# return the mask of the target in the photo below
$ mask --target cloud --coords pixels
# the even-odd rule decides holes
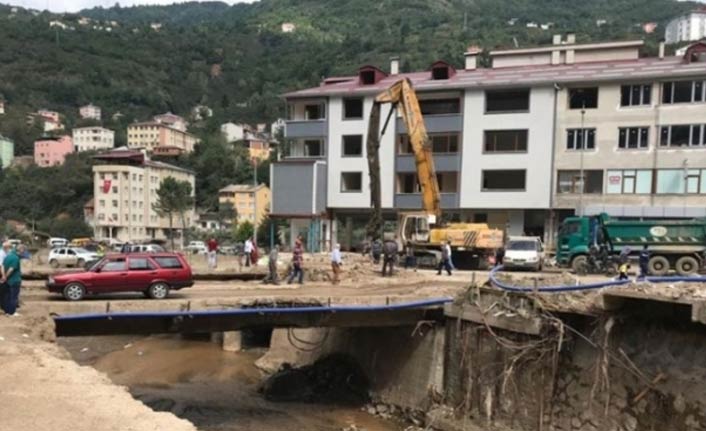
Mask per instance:
[[[188,0],[0,0],[4,3],[6,2],[11,5],[40,10],[49,10],[53,12],[76,12],[80,10],[99,6],[106,7],[110,7],[119,2],[121,6],[146,5],[166,5],[186,1]],[[257,0],[219,0],[229,4],[246,2],[250,3]]]

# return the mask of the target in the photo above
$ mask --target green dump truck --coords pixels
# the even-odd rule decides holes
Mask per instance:
[[[641,221],[612,219],[606,213],[595,216],[587,217],[570,217],[565,219],[560,228],[557,243],[557,261],[559,265],[577,270],[585,265],[592,248],[607,250],[610,255],[617,255],[626,247],[630,248],[631,257],[637,257],[646,244],[650,252],[650,258],[648,266],[650,275],[665,276],[672,270],[681,275],[689,275],[699,272],[702,268],[706,259],[706,219],[676,220],[645,220]]]

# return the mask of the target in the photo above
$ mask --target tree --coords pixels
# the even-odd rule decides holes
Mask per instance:
[[[182,220],[182,229],[186,229],[184,218],[185,212],[194,205],[194,200],[192,196],[192,187],[190,183],[186,181],[179,181],[172,177],[167,177],[161,183],[157,193],[157,200],[153,205],[153,209],[162,217],[168,217],[172,251],[175,249],[174,240],[173,219],[174,215],[179,215]]]
[[[237,217],[237,212],[232,203],[227,201],[219,204],[217,215],[218,221],[221,226],[233,224]]]
[[[252,238],[254,233],[254,228],[253,224],[248,221],[244,221],[238,225],[235,234],[236,241],[243,242],[247,240],[248,238]]]

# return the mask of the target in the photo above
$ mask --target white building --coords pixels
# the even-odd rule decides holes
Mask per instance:
[[[244,140],[246,132],[248,131],[249,126],[244,124],[238,124],[230,122],[221,125],[220,128],[221,132],[224,136],[227,142],[233,142],[240,141]]]
[[[88,104],[79,108],[79,113],[81,118],[84,119],[101,120],[101,108],[92,104]]]
[[[277,137],[278,134],[283,133],[284,133],[286,126],[286,122],[284,119],[280,118],[273,122],[270,126],[270,133],[273,138]]]
[[[187,129],[188,124],[186,120],[182,117],[171,112],[167,112],[167,113],[154,116],[153,120],[159,123],[165,124],[167,126],[180,131],[185,132]]]
[[[0,100],[0,115],[6,114],[5,113],[5,102],[2,100]]]
[[[191,117],[196,121],[200,121],[213,116],[213,110],[209,107],[205,105],[196,105],[192,110]]]
[[[284,33],[292,33],[296,30],[296,26],[294,23],[288,22],[286,22],[281,24],[281,31]]]
[[[706,36],[706,11],[701,10],[699,11],[693,11],[687,14],[678,17],[672,20],[667,24],[665,32],[665,41],[670,44],[682,42],[695,41],[702,39]]]
[[[76,152],[91,151],[98,151],[108,149],[112,149],[114,146],[114,131],[100,127],[83,127],[73,129],[73,139],[75,150]]]

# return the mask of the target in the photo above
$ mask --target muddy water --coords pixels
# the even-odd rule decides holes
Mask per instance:
[[[59,341],[79,364],[92,366],[105,373],[117,384],[127,386],[134,397],[158,411],[169,411],[192,422],[202,431],[279,431],[283,430],[322,431],[338,431],[352,425],[372,431],[398,431],[405,429],[403,425],[385,421],[362,412],[360,408],[288,403],[275,403],[264,400],[256,390],[264,375],[254,366],[254,361],[265,352],[261,348],[239,353],[222,352],[219,345],[203,340],[187,340],[172,336],[138,337],[122,337],[83,337],[63,338]]]

